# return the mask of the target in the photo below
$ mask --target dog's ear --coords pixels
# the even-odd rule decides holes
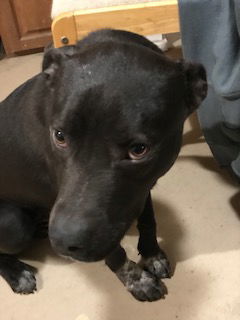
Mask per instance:
[[[64,60],[74,55],[79,50],[75,45],[60,47],[62,48],[53,48],[51,44],[49,46],[45,48],[44,57],[43,59],[42,70],[45,75],[48,82],[51,84],[55,77],[58,73],[59,68]]]
[[[55,77],[58,72],[59,68],[61,65],[62,61],[64,58],[64,54],[58,49],[52,48],[50,48],[46,50],[44,55],[42,67],[42,71],[44,74],[48,83],[51,84]]]
[[[183,62],[183,61],[180,62],[183,69],[186,86],[186,93],[185,95],[188,108],[189,112],[188,114],[192,113],[201,103],[205,98],[207,95],[207,87],[208,89],[207,80],[207,76],[204,67],[200,64]]]

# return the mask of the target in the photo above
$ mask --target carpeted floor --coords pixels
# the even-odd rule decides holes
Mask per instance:
[[[90,264],[69,262],[55,255],[45,241],[35,244],[22,258],[39,269],[38,278],[38,292],[29,296],[20,296],[13,293],[0,277],[0,320],[175,320],[239,320],[240,314],[240,200],[239,186],[235,185],[228,176],[219,170],[196,124],[196,120],[193,116],[191,121],[186,123],[183,148],[178,160],[170,172],[161,179],[153,191],[154,206],[158,223],[159,240],[169,256],[175,271],[172,279],[165,281],[169,292],[165,300],[152,303],[141,303],[136,301],[126,291],[117,278],[105,267],[103,262]],[[0,60],[0,99],[4,98],[18,85],[40,70],[42,54]],[[134,226],[124,239],[123,243],[130,256],[137,260],[136,244],[137,240],[137,233]]]

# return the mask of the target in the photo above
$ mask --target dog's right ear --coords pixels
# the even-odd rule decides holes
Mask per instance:
[[[64,58],[65,58],[63,53],[58,49],[52,48],[51,48],[47,50],[46,51],[44,55],[42,67],[42,71],[44,74],[48,83],[48,84],[52,84],[53,81],[58,73],[60,67]]]

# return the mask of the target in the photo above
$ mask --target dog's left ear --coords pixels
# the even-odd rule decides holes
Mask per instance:
[[[70,45],[72,46],[66,46],[59,48],[53,48],[52,46],[48,46],[45,50],[44,55],[42,67],[42,71],[45,75],[48,82],[49,83],[51,84],[58,73],[58,72],[63,61],[69,57],[73,56],[76,52],[77,54],[78,48],[74,45]]]
[[[188,114],[192,113],[201,103],[206,97],[207,95],[207,87],[208,89],[207,81],[207,77],[206,72],[204,68],[201,64],[193,63],[189,63],[181,61],[182,62],[178,61],[180,62],[183,69],[186,86],[185,96],[189,112]]]
[[[58,73],[58,71],[64,58],[64,55],[59,49],[51,48],[47,50],[44,55],[42,67],[42,71],[44,74],[46,78],[46,81],[50,84],[52,83],[55,77]]]

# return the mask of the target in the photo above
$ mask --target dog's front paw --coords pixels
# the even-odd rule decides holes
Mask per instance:
[[[36,292],[36,281],[35,274],[37,270],[33,267],[18,260],[15,256],[5,255],[0,255],[0,263],[1,271],[0,273],[10,286],[15,293],[24,294],[28,294]]]
[[[170,264],[164,252],[162,251],[161,251],[156,255],[148,258],[144,258],[144,257],[140,260],[139,265],[145,270],[146,270],[157,277],[157,278],[162,279],[166,278],[170,278],[172,274]]]
[[[35,276],[33,272],[28,270],[23,270],[21,273],[21,274],[14,278],[9,281],[9,283],[12,289],[15,293],[24,294],[28,294],[33,293],[37,290],[36,285],[36,280]]]
[[[159,280],[152,274],[144,270],[138,265],[132,261],[128,260],[116,273],[119,279],[120,279],[127,289],[137,300],[142,301],[155,301],[165,297],[165,294],[167,294],[167,290],[164,284]]]

